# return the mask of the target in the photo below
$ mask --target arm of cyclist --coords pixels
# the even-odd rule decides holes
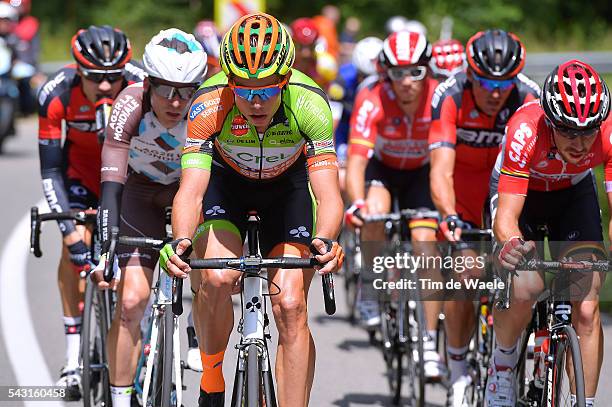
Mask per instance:
[[[432,199],[443,220],[439,227],[448,241],[459,241],[461,234],[461,222],[457,215],[455,208],[455,199],[453,175],[456,154],[454,148],[442,147],[431,150],[430,188]],[[452,225],[453,223],[456,227],[451,230]]]
[[[367,206],[365,200],[365,175],[368,162],[368,158],[360,155],[349,153],[347,161],[346,185],[349,198],[352,203],[345,213],[345,223],[357,227],[363,226],[362,216],[368,215]]]
[[[309,177],[313,193],[317,202],[316,227],[316,232],[315,237],[312,242],[312,246],[321,254],[314,257],[324,266],[319,269],[320,274],[335,272],[340,268],[344,256],[343,251],[336,241],[336,239],[339,234],[341,226],[343,205],[340,193],[337,168],[336,167],[310,171]],[[329,245],[331,245],[331,249],[327,250]],[[326,243],[325,239],[330,239]]]
[[[45,197],[52,212],[65,212],[70,210],[68,195],[64,182],[63,172],[64,158],[61,144],[62,122],[64,115],[64,109],[60,102],[53,99],[51,103],[46,102],[50,98],[59,98],[52,93],[45,98],[39,109],[39,156],[41,171],[42,184]],[[68,220],[58,221],[64,244],[69,248],[70,260],[75,266],[84,266],[90,259],[90,252],[81,235],[76,229],[75,222]]]
[[[495,218],[494,227],[494,232],[496,240],[503,243],[498,257],[500,262],[503,267],[510,270],[514,270],[518,264],[522,262],[527,254],[535,248],[535,243],[532,241],[524,241],[519,226],[519,218],[523,208],[526,196],[507,193],[499,193],[498,207]]]
[[[160,254],[160,266],[172,276],[180,278],[186,278],[191,269],[188,264],[181,260],[179,256],[186,254],[187,256],[191,250],[192,238],[198,225],[199,215],[202,211],[202,200],[210,179],[210,170],[199,168],[186,168],[183,166],[180,185],[179,189],[175,196],[173,203],[172,216],[172,229],[175,240],[165,245]],[[188,157],[183,159],[188,161]]]

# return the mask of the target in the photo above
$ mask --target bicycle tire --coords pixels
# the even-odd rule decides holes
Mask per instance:
[[[163,351],[162,355],[163,359],[162,366],[162,386],[161,388],[162,400],[161,407],[171,407],[172,394],[173,388],[172,378],[173,368],[173,352],[174,316],[171,306],[164,306],[163,326],[164,326],[162,333],[163,337]]]
[[[99,326],[100,340],[99,342],[100,364],[105,367],[101,369],[101,393],[103,405],[108,406],[112,405],[110,386],[110,380],[108,368],[108,356],[106,350],[106,338],[112,322],[112,309],[113,307],[111,294],[106,290],[101,291],[94,287],[94,294],[97,300],[96,307],[97,310],[96,315]]]
[[[245,407],[260,407],[261,373],[260,359],[258,353],[258,348],[256,344],[253,343],[248,346],[247,351],[246,381],[246,400]]]
[[[584,376],[580,348],[577,334],[572,326],[568,325],[562,327],[562,333],[561,338],[557,344],[554,359],[554,364],[552,368],[547,370],[546,387],[552,382],[553,390],[551,393],[553,395],[552,404],[553,407],[560,407],[571,406],[569,399],[569,388],[567,389],[568,393],[565,394],[564,379],[569,379],[566,374],[567,351],[571,351],[571,359],[572,369],[574,376],[574,383],[576,391],[576,407],[585,407],[586,403],[585,398],[585,391]],[[548,399],[548,391],[544,391],[545,403],[551,402]],[[552,380],[547,376],[552,373]]]
[[[268,370],[263,373],[263,386],[265,401],[265,407],[277,407],[277,404],[275,394],[272,372],[268,364]]]
[[[386,375],[388,383],[392,405],[398,405],[401,399],[401,387],[402,383],[403,367],[401,350],[398,344],[397,323],[395,320],[396,312],[391,306],[391,303],[387,301],[381,301],[381,349],[386,368]]]
[[[164,362],[163,358],[165,346],[165,332],[164,316],[158,312],[156,316],[158,327],[157,342],[156,347],[153,353],[154,360],[151,381],[152,385],[151,398],[154,406],[161,406],[163,402],[163,380]]]
[[[424,343],[426,336],[426,322],[423,303],[420,299],[420,293],[419,289],[414,290],[416,297],[414,309],[412,311],[414,314],[414,319],[416,323],[416,349],[419,356],[416,365],[416,388],[413,396],[417,407],[425,407],[425,388],[426,380],[424,368]],[[409,352],[409,358],[413,353]],[[413,346],[415,343],[411,342]]]
[[[85,407],[92,407],[96,405],[96,400],[100,395],[101,387],[100,373],[92,369],[92,365],[99,361],[99,352],[96,333],[98,326],[94,305],[95,287],[93,283],[87,282],[84,300],[84,305],[81,334],[81,364],[82,368],[81,375],[83,394],[83,402]]]

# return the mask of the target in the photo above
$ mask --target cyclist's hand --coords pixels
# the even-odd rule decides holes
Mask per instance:
[[[367,214],[367,209],[365,201],[363,199],[359,199],[354,202],[345,212],[345,224],[355,227],[362,227],[364,223],[363,222],[363,216]]]
[[[321,274],[334,273],[338,271],[342,265],[344,257],[344,253],[342,248],[337,241],[333,241],[325,238],[316,237],[311,241],[310,249],[315,258],[322,265],[314,267]]]
[[[447,240],[451,242],[456,242],[460,240],[461,235],[461,231],[464,226],[464,222],[460,219],[458,215],[455,214],[446,216],[444,220],[440,224],[440,229]]]
[[[165,245],[160,252],[160,267],[171,276],[181,278],[186,278],[191,269],[188,264],[181,260],[180,256],[189,256],[192,250],[192,241],[188,238],[180,238],[170,242]]]
[[[520,237],[511,237],[507,242],[506,241],[500,251],[498,258],[502,266],[506,269],[511,270],[515,270],[517,265],[523,262],[526,254],[527,254],[535,248],[535,243],[531,241],[524,242]]]
[[[113,263],[113,270],[112,268],[113,277],[110,283],[106,282],[104,278],[104,273],[107,262],[108,254],[104,252],[100,257],[98,264],[92,272],[90,276],[91,280],[97,285],[99,289],[109,289],[116,290],[120,281],[121,275],[121,270],[118,266],[118,260],[116,256],[114,256]]]
[[[74,243],[67,246],[69,253],[69,257],[70,261],[79,273],[85,266],[89,265],[91,258],[90,250],[88,246],[81,240],[79,240]]]

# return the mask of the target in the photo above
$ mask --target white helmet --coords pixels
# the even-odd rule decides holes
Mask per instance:
[[[16,8],[5,2],[0,2],[0,18],[4,19],[8,19],[15,22],[18,20],[18,11]]]
[[[352,63],[363,75],[371,75],[376,73],[376,60],[383,47],[383,41],[377,37],[369,36],[357,42],[353,50],[352,57]]]
[[[404,30],[407,31],[417,32],[422,34],[427,37],[427,29],[424,24],[423,25],[420,21],[414,20],[407,20],[404,26]]]
[[[393,16],[386,21],[385,28],[387,34],[391,34],[391,33],[400,31],[405,30],[405,26],[408,21],[407,18],[403,17],[404,16],[396,15],[398,16]]]
[[[160,31],[157,35],[152,38],[145,48],[143,59],[144,66],[149,76],[166,80],[166,81],[178,83],[199,83],[203,81],[207,70],[207,56],[201,45],[192,34],[189,34],[175,28]]]

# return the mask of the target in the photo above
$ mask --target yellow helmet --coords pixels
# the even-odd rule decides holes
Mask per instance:
[[[273,16],[263,13],[255,13],[240,18],[223,37],[220,50],[220,64],[222,69],[228,76],[232,75],[242,78],[265,78],[275,74],[286,75],[294,63],[295,49],[291,36],[283,25]]]

